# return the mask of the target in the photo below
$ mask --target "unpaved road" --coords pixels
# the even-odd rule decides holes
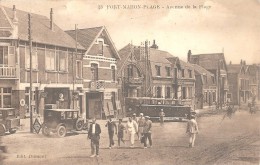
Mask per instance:
[[[164,126],[160,126],[159,123],[154,123],[152,136],[153,140],[153,148],[143,149],[139,141],[136,141],[136,147],[132,149],[128,148],[128,144],[121,148],[108,149],[108,138],[107,129],[104,127],[105,121],[99,121],[102,131],[100,144],[101,146],[99,158],[90,158],[90,142],[87,138],[86,132],[79,132],[70,134],[64,138],[51,137],[47,138],[40,134],[31,134],[25,131],[20,131],[15,134],[2,137],[2,143],[8,147],[8,153],[4,154],[5,158],[3,163],[7,165],[18,164],[35,164],[40,165],[53,164],[57,165],[86,164],[95,165],[99,164],[132,165],[153,165],[192,164],[196,165],[225,164],[233,165],[242,164],[253,164],[260,165],[260,112],[253,116],[245,111],[238,111],[232,119],[227,118],[221,123],[223,114],[219,115],[205,116],[197,119],[200,131],[197,137],[194,148],[188,148],[188,138],[185,132],[186,126],[186,122],[177,122],[165,123]],[[43,156],[43,158],[29,158],[29,155]]]

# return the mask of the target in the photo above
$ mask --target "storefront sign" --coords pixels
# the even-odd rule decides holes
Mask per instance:
[[[39,134],[41,127],[41,125],[37,118],[36,118],[34,123],[33,126],[34,129],[37,134]]]

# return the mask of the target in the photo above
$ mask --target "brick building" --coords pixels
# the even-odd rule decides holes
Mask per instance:
[[[215,97],[218,104],[222,107],[227,101],[228,84],[227,75],[227,68],[224,53],[220,53],[202,54],[192,55],[191,51],[189,51],[187,60],[189,63],[196,64],[204,68],[213,74],[216,81],[217,89],[216,96],[211,96],[214,97]]]
[[[36,112],[42,114],[45,107],[52,108],[75,108],[82,109],[77,98],[73,96],[73,91],[83,87],[81,76],[78,72],[74,78],[74,70],[80,70],[81,66],[76,61],[82,62],[84,47],[78,44],[78,54],[75,53],[75,40],[68,35],[55,24],[53,20],[53,11],[51,10],[50,15],[50,19],[44,16],[35,14],[31,14],[32,44],[32,76],[33,94],[32,103]],[[30,79],[30,66],[28,34],[28,13],[20,10],[12,9],[0,6],[0,90],[1,96],[0,107],[10,107],[18,109],[22,118],[28,112]],[[73,78],[75,83],[73,85]]]
[[[204,107],[208,106],[212,106],[213,104],[216,100],[216,96],[217,88],[215,79],[214,74],[208,71],[204,68],[196,64],[193,64],[193,65],[195,72],[195,80],[196,78],[195,85],[195,99],[196,109],[201,109]]]
[[[86,117],[90,118],[94,116],[97,118],[104,118],[109,115],[115,115],[119,112],[115,111],[116,110],[121,109],[117,103],[118,101],[118,82],[116,73],[117,71],[117,62],[120,58],[118,52],[113,43],[106,28],[104,26],[100,27],[97,27],[81,29],[77,29],[77,40],[86,50],[83,59],[83,78],[83,88],[81,92],[83,93],[82,100],[83,112],[86,112]],[[75,30],[66,31],[70,36],[76,39]]]
[[[241,60],[240,64],[231,64],[227,65],[228,70],[228,74],[229,88],[228,97],[233,104],[235,105],[239,105],[247,103],[251,94],[249,84],[249,80],[248,67],[246,64],[246,62]]]

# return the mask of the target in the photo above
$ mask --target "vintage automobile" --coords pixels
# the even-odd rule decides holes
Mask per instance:
[[[44,112],[44,121],[42,125],[42,132],[45,136],[49,136],[51,132],[53,133],[57,133],[58,138],[59,137],[63,137],[67,135],[65,134],[70,131],[75,130],[79,131],[83,129],[84,125],[84,119],[80,117],[79,118],[79,114],[78,110],[68,109],[45,109]]]
[[[19,128],[20,124],[20,120],[17,115],[16,116],[15,109],[13,108],[0,108],[0,136],[5,135],[5,134],[8,130],[10,134],[11,134],[15,133],[18,128]]]

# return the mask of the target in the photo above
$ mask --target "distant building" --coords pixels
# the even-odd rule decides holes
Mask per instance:
[[[193,65],[195,72],[195,80],[196,78],[195,85],[195,96],[196,100],[195,101],[196,109],[201,109],[206,106],[212,106],[216,100],[216,96],[217,90],[216,81],[214,76],[215,75],[200,66],[196,64],[193,64]]]
[[[119,51],[121,59],[118,63],[118,73],[119,77],[122,81],[122,92],[123,90],[122,104],[125,104],[127,112],[128,104],[136,104],[134,100],[138,100],[139,104],[143,99],[142,103],[151,104],[181,104],[186,105],[193,106],[194,102],[195,84],[195,76],[193,66],[185,62],[165,51],[160,50],[156,49],[158,48],[154,40],[153,46],[149,47],[147,42],[143,45],[139,46],[135,46],[130,44],[127,45]]]
[[[77,40],[86,50],[86,51],[83,57],[83,63],[82,65],[83,69],[82,74],[83,86],[82,91],[83,95],[82,98],[82,102],[84,109],[83,111],[86,112],[86,117],[89,118],[93,117],[100,118],[104,118],[110,115],[116,115],[119,113],[117,111],[119,108],[116,103],[119,99],[119,91],[117,74],[117,62],[120,58],[117,50],[107,30],[104,26],[100,26],[102,27],[97,27],[81,29],[77,29]],[[75,30],[66,31],[70,36],[76,39],[76,34]]]
[[[228,97],[230,100],[234,105],[239,105],[247,103],[251,95],[249,83],[249,75],[247,71],[248,71],[248,67],[246,64],[246,62],[241,60],[240,64],[231,64],[227,65],[228,70],[228,74],[229,88]]]
[[[189,63],[196,64],[204,68],[213,74],[214,74],[214,79],[215,77],[217,87],[216,96],[211,96],[214,97],[215,97],[218,104],[223,105],[227,102],[228,83],[227,76],[227,68],[224,53],[220,53],[202,54],[192,55],[191,51],[189,51],[187,60]]]
[[[73,91],[77,91],[83,87],[81,76],[74,73],[74,70],[80,70],[81,66],[76,61],[82,64],[83,53],[86,49],[79,44],[77,55],[75,52],[76,41],[57,26],[53,20],[53,11],[51,10],[50,15],[50,19],[41,15],[31,13],[32,47],[32,84],[33,88],[32,101],[34,111],[42,115],[45,108],[76,108],[81,110],[81,106],[78,98],[74,95]],[[0,108],[14,108],[18,110],[21,117],[24,117],[29,110],[28,106],[29,104],[30,74],[30,56],[28,36],[28,13],[20,10],[16,10],[15,5],[12,9],[0,6]]]
[[[255,64],[251,65],[248,65],[247,68],[247,73],[249,76],[249,85],[250,97],[254,97],[259,100],[260,99],[259,92],[260,82],[259,78],[260,70],[260,66],[259,66]]]

